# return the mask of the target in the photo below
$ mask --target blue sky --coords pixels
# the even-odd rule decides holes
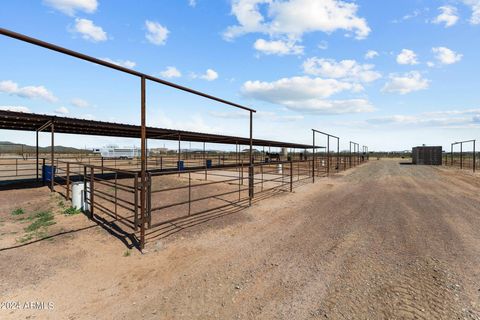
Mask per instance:
[[[0,26],[147,73],[258,109],[254,122],[254,136],[258,138],[311,143],[311,127],[341,136],[341,149],[347,149],[349,139],[370,146],[370,150],[404,150],[423,143],[447,146],[455,140],[478,138],[480,123],[480,80],[477,74],[480,67],[480,0],[425,1],[421,0],[389,1],[293,0],[178,0],[174,1],[92,0],[39,0],[23,1],[3,0],[0,11]],[[139,82],[136,78],[0,36],[0,108],[135,124],[139,124]],[[148,82],[147,105],[147,124],[155,126],[243,136],[248,136],[248,114],[232,108]],[[111,143],[122,145],[139,145],[136,140],[59,135],[57,143],[80,147],[96,147]],[[32,144],[34,134],[2,131],[0,139]],[[47,146],[49,137],[45,135],[40,143]],[[160,146],[165,142],[151,142],[149,146]]]

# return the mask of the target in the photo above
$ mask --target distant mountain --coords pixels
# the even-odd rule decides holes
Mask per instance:
[[[14,153],[18,154],[23,152],[24,153],[36,153],[36,147],[28,145],[14,143],[7,141],[0,141],[0,153]],[[91,150],[78,149],[76,148],[61,146],[55,146],[54,151],[58,153],[91,153]],[[50,146],[45,147],[39,147],[39,152],[42,153],[50,152]]]

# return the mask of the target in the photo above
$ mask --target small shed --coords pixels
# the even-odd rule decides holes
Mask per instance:
[[[412,149],[412,163],[416,165],[442,165],[442,146],[419,146]]]

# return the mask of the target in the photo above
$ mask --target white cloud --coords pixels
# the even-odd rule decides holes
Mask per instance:
[[[11,111],[18,112],[31,113],[31,111],[28,107],[22,106],[0,106],[0,110]]]
[[[288,41],[276,40],[268,41],[263,39],[259,39],[254,43],[254,47],[256,50],[268,55],[274,54],[275,55],[298,55],[303,54],[304,46],[296,45],[294,41]]]
[[[368,25],[366,19],[357,16],[358,5],[354,3],[340,0],[324,0],[320,1],[302,0],[290,0],[286,1],[274,0],[232,0],[231,14],[236,17],[238,24],[227,28],[223,35],[226,40],[231,40],[239,36],[250,33],[261,33],[269,35],[275,41],[279,39],[295,43],[301,40],[305,33],[318,32],[332,33],[338,30],[344,30],[349,35],[354,34],[357,39],[363,39],[367,37],[371,30]]]
[[[372,59],[380,55],[379,54],[377,51],[373,50],[368,50],[370,51],[367,51],[364,57],[364,58],[368,60],[368,59]]]
[[[128,60],[115,60],[108,58],[100,58],[103,60],[110,63],[127,68],[132,69],[136,66],[136,62]]]
[[[435,54],[435,57],[439,63],[444,64],[453,64],[460,61],[462,59],[463,55],[459,54],[452,50],[448,48],[444,47],[434,47],[436,48],[432,48],[432,50]]]
[[[207,69],[206,73],[202,75],[199,76],[200,78],[208,81],[212,81],[218,78],[218,74],[215,70],[211,69]]]
[[[354,60],[343,60],[338,62],[332,59],[326,59],[313,57],[306,60],[303,64],[303,69],[306,74],[330,78],[350,80],[350,81],[369,82],[375,81],[381,77],[380,73],[373,70],[375,65],[367,64],[360,64]]]
[[[342,92],[357,92],[363,88],[358,84],[331,79],[313,78],[304,76],[300,77],[285,78],[272,82],[250,81],[245,82],[242,88],[241,92],[243,96],[275,104],[280,104],[291,110],[309,113],[336,114],[349,113],[368,112],[373,111],[373,107],[366,99],[334,100],[326,100],[333,95]]]
[[[197,3],[196,4],[196,0],[189,0],[188,2],[189,6],[194,7],[195,7]]]
[[[82,108],[86,108],[90,106],[90,104],[86,101],[82,99],[79,98],[75,98],[71,100],[71,104],[76,107]]]
[[[463,0],[463,3],[470,7],[472,11],[472,14],[470,19],[470,23],[475,25],[480,24],[480,0]]]
[[[405,94],[416,91],[427,89],[429,86],[430,82],[428,79],[424,79],[421,74],[417,71],[412,71],[402,75],[394,74],[389,74],[389,81],[385,85],[382,90],[384,92],[390,92],[394,93]]]
[[[11,95],[15,95],[24,98],[34,99],[36,98],[45,100],[49,102],[55,102],[59,99],[56,97],[48,90],[43,86],[29,86],[21,87],[16,83],[10,80],[0,81],[0,91]]]
[[[338,114],[359,113],[363,113],[372,112],[375,110],[372,104],[368,100],[364,99],[331,100],[313,99],[308,99],[300,102],[296,101],[290,101],[284,102],[284,105],[291,110],[308,113],[327,114]]]
[[[172,66],[167,66],[165,70],[160,72],[160,75],[165,78],[177,78],[182,76],[181,72],[176,68]]]
[[[95,42],[99,42],[106,41],[108,38],[107,33],[100,27],[95,25],[92,20],[76,18],[75,21],[74,32],[81,34],[83,39]]]
[[[169,33],[168,29],[157,22],[147,20],[146,22],[145,20],[145,25],[147,29],[146,38],[149,42],[155,45],[165,45]]]
[[[456,24],[459,18],[457,8],[456,8],[452,6],[445,5],[447,6],[442,6],[438,8],[441,12],[432,22],[436,24],[440,24],[444,23],[445,27],[447,28],[452,26]]]
[[[70,16],[75,15],[76,11],[82,11],[88,13],[94,13],[98,6],[97,0],[43,0],[44,4],[45,4],[61,12]]]
[[[54,112],[58,114],[65,115],[69,113],[69,111],[66,107],[62,106],[62,107],[57,108]]]
[[[465,110],[453,110],[447,111],[429,112],[413,115],[393,115],[368,119],[366,123],[370,125],[389,125],[387,126],[398,125],[404,127],[408,126],[423,127],[455,128],[475,128],[479,127],[480,123],[478,120],[480,115],[480,109],[469,109]]]
[[[407,65],[413,65],[418,64],[417,57],[416,53],[414,51],[407,49],[403,49],[399,55],[398,53],[396,60],[398,64]]]
[[[300,77],[284,78],[272,82],[252,81],[248,81],[244,83],[241,91],[244,96],[273,103],[282,103],[285,101],[303,100],[319,98],[326,98],[338,93],[345,91],[358,91],[358,87],[351,83],[339,81],[335,79],[312,78],[305,76]]]

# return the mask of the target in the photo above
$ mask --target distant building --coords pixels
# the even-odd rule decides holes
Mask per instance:
[[[442,165],[442,146],[423,146],[419,146],[412,149],[412,163],[416,165]]]

